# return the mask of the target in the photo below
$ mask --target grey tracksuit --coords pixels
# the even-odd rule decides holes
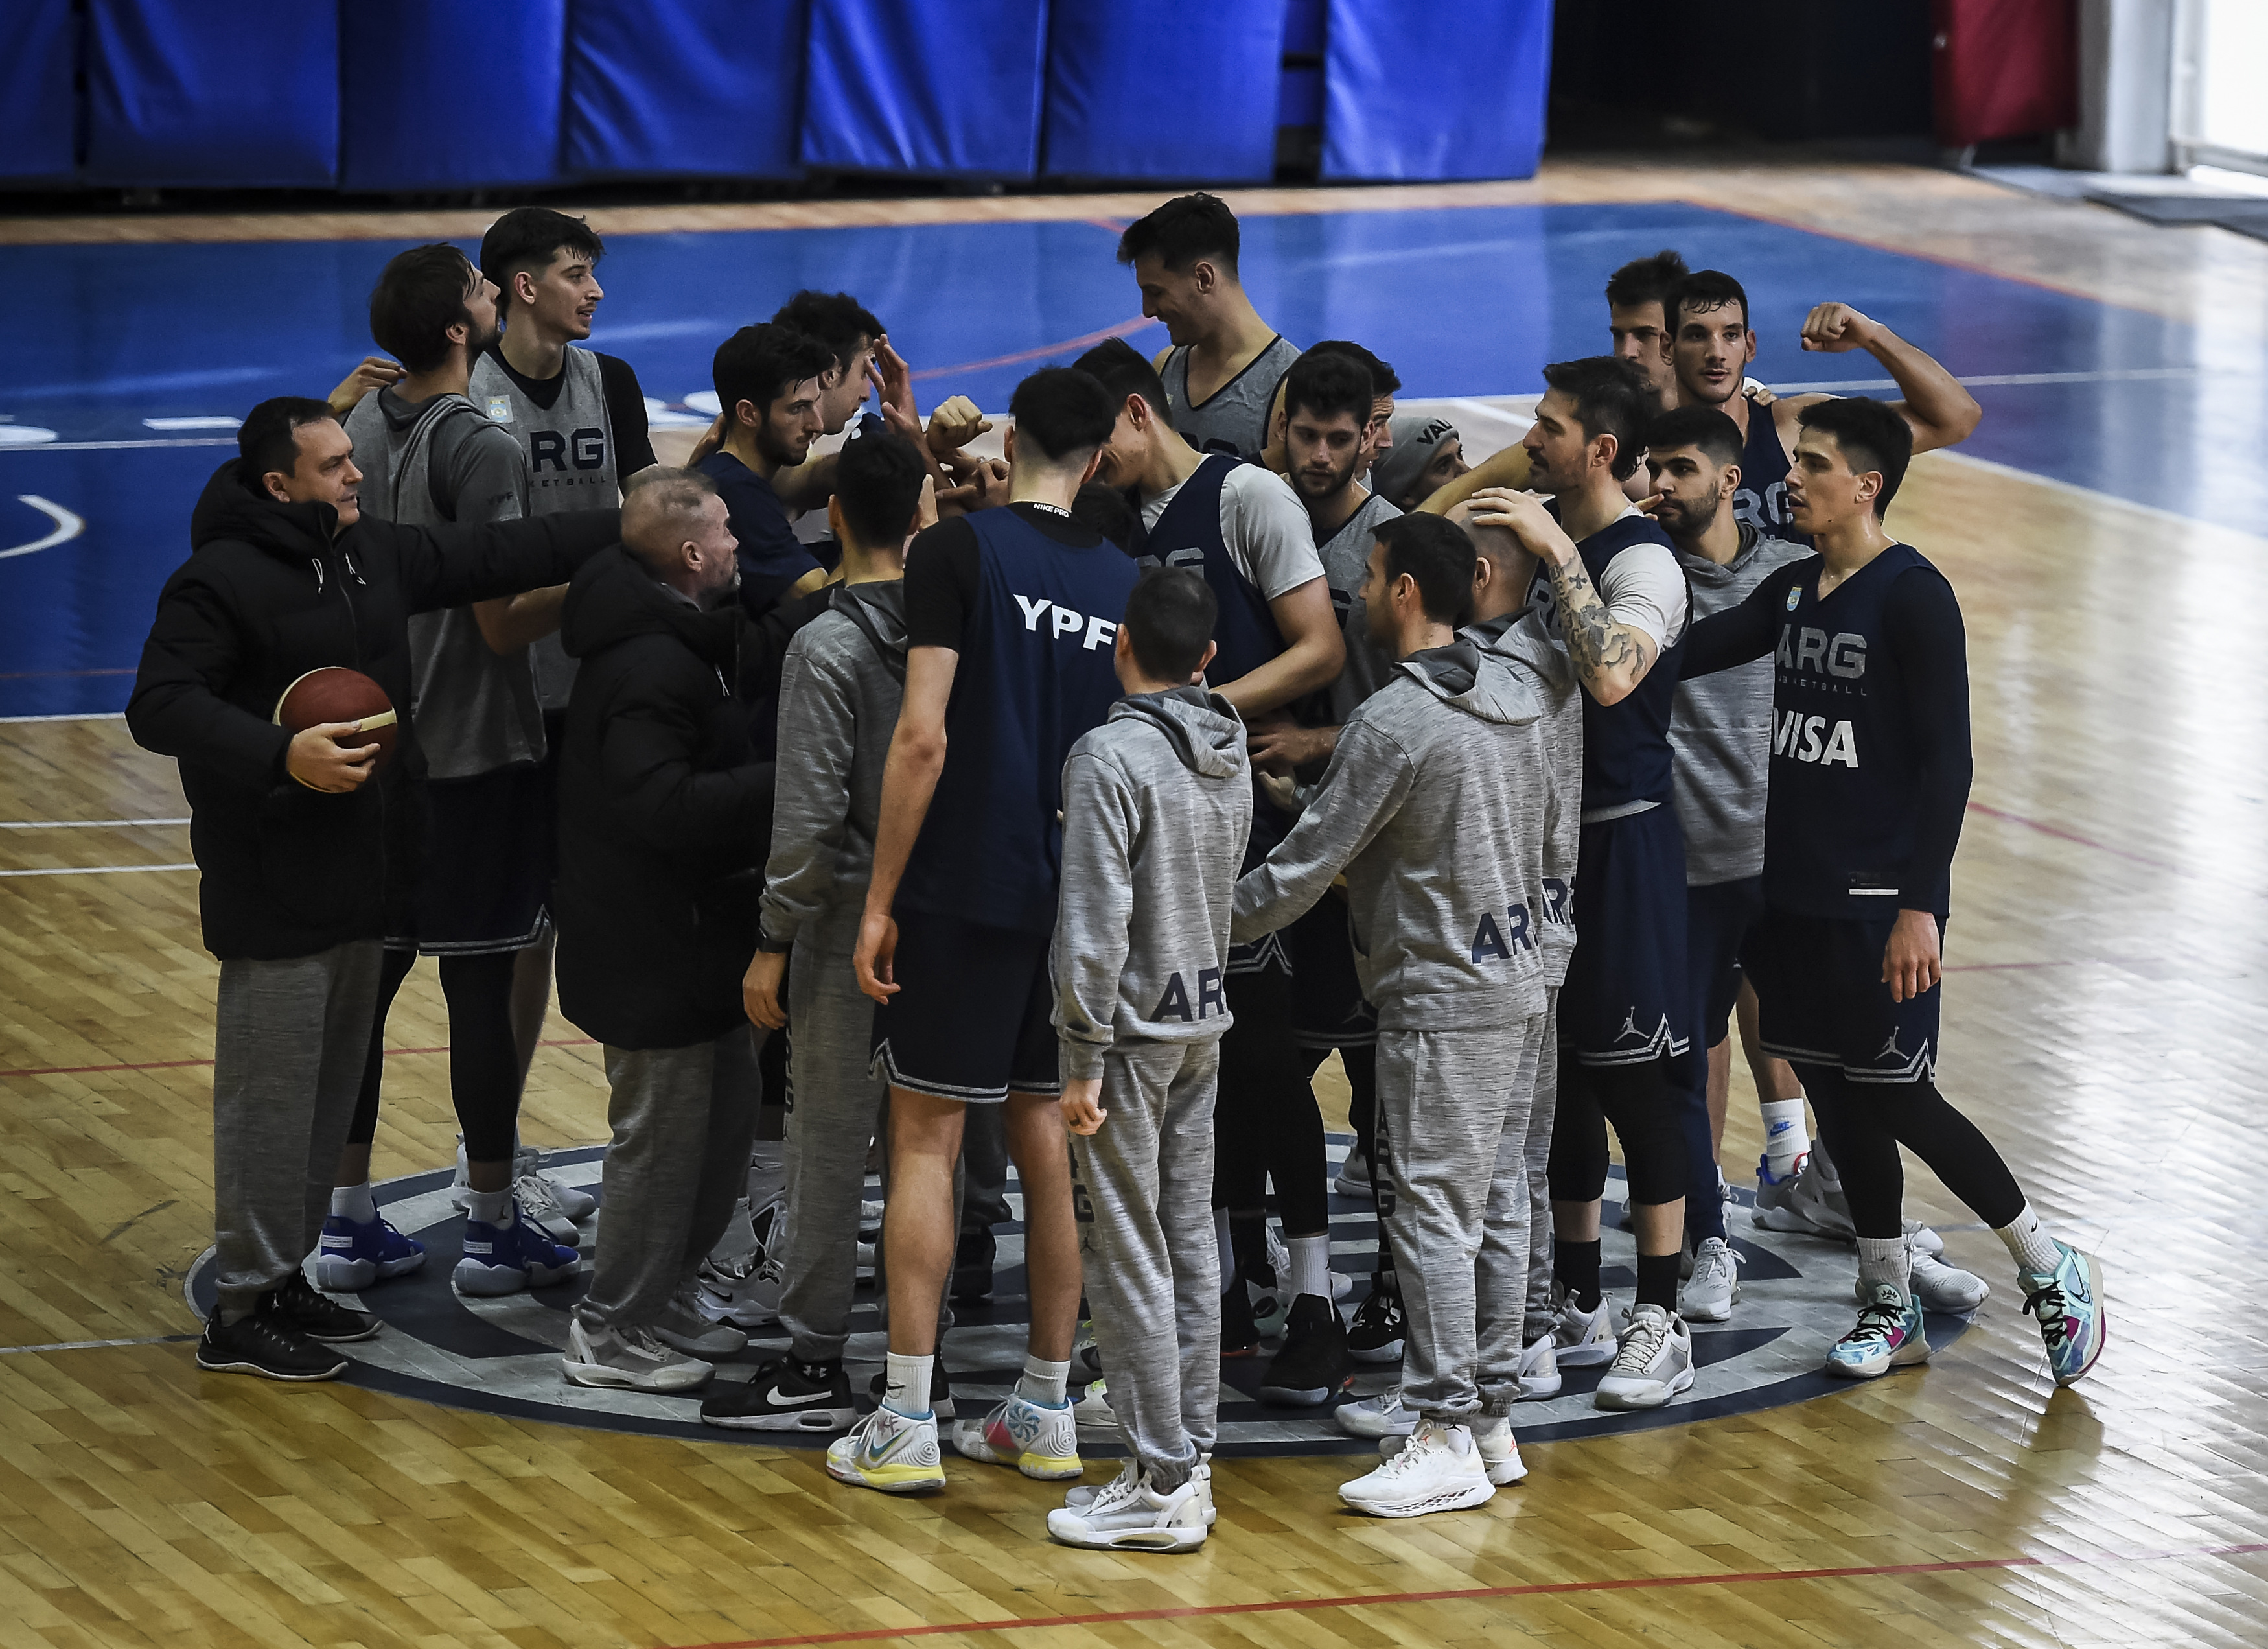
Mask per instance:
[[[1251,823],[1252,797],[1243,725],[1226,700],[1193,687],[1125,698],[1073,746],[1063,773],[1063,870],[1051,963],[1063,1076],[1066,1082],[1101,1077],[1104,1121],[1096,1135],[1071,1140],[1085,1197],[1080,1235],[1085,1276],[1114,1413],[1129,1452],[1163,1490],[1179,1486],[1217,1438],[1220,1283],[1211,1206],[1219,1041],[1231,1022],[1223,989],[1233,889]]]
[[[1507,661],[1462,639],[1401,662],[1390,681],[1352,714],[1315,797],[1283,843],[1236,885],[1233,937],[1248,942],[1296,918],[1344,871],[1362,984],[1379,1013],[1377,1065],[1380,1207],[1407,1312],[1403,1400],[1427,1418],[1462,1423],[1488,1406],[1508,1409],[1515,1387],[1530,1226],[1521,1169],[1547,999],[1535,915],[1541,896],[1549,783],[1539,699]]]

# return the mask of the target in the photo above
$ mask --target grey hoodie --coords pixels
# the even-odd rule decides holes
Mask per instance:
[[[1353,712],[1316,795],[1284,842],[1237,883],[1232,938],[1245,943],[1287,925],[1314,906],[1340,873],[1345,875],[1359,981],[1384,1030],[1453,1030],[1492,1026],[1545,1009],[1544,976],[1534,913],[1540,901],[1548,781],[1538,699],[1506,662],[1464,639],[1401,661],[1389,682]]]
[[[1232,1023],[1223,991],[1232,893],[1251,824],[1252,796],[1244,726],[1228,700],[1195,686],[1120,699],[1103,724],[1079,737],[1066,759],[1062,783],[1064,824],[1059,906],[1051,959],[1063,1076],[1067,1082],[1099,1076],[1104,1053],[1118,1040],[1193,1041],[1219,1037]]]
[[[1532,607],[1471,626],[1464,632],[1507,665],[1535,696],[1542,709],[1538,722],[1543,749],[1545,795],[1538,925],[1546,986],[1563,986],[1576,943],[1573,896],[1580,847],[1583,762],[1583,710],[1581,689],[1564,645],[1551,634],[1539,609]]]
[[[831,607],[794,634],[783,667],[777,723],[777,748],[793,758],[777,763],[771,849],[761,906],[763,950],[784,951],[808,924],[863,900],[870,876],[886,758],[901,706],[907,633],[902,580],[842,585],[834,592]]]

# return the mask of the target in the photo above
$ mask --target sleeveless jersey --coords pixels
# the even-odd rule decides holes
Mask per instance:
[[[1786,498],[1786,480],[1793,468],[1770,407],[1750,405],[1746,441],[1742,458],[1742,483],[1733,497],[1736,518],[1742,525],[1755,527],[1763,537],[1791,542],[1808,550],[1809,537],[1793,531],[1791,508]]]
[[[620,500],[615,447],[599,361],[590,351],[570,347],[563,351],[563,384],[549,409],[541,407],[520,391],[493,351],[485,351],[473,366],[468,393],[475,407],[512,431],[523,443],[529,467],[531,517],[583,508],[615,508]],[[556,632],[530,647],[540,700],[546,710],[563,710],[574,679],[575,661],[563,653]]]
[[[1191,346],[1176,346],[1170,351],[1160,376],[1167,398],[1169,420],[1177,433],[1200,451],[1256,457],[1267,444],[1269,412],[1278,387],[1301,351],[1278,335],[1238,373],[1199,404],[1192,404],[1187,380]]]
[[[1060,774],[1073,743],[1103,721],[1122,693],[1112,662],[1117,621],[1139,573],[1133,562],[1106,541],[1083,550],[1060,544],[1003,507],[967,516],[979,544],[979,590],[966,619],[946,716],[946,758],[901,885],[898,901],[911,908],[1037,935],[1054,930],[1061,861]]]

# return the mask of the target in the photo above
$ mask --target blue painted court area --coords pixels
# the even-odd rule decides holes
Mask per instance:
[[[1879,377],[1871,357],[1803,355],[1794,340],[1811,304],[1841,299],[1889,323],[1970,381],[1985,414],[1967,453],[2151,506],[2251,532],[2268,477],[2268,375],[2257,345],[2216,337],[2211,359],[2192,328],[2019,282],[1694,206],[1653,203],[1388,211],[1247,218],[1242,272],[1259,310],[1296,342],[1353,336],[1395,364],[1411,397],[1532,393],[1544,362],[1606,347],[1602,281],[1621,261],[1673,245],[1696,267],[1723,267],[1747,284],[1764,347],[1755,374],[1773,383],[1839,384]],[[232,419],[269,395],[325,393],[368,348],[364,305],[379,269],[403,242],[0,248],[0,278],[16,320],[0,347],[0,714],[70,714],[122,707],[158,587],[186,554],[188,514],[206,477],[234,447],[226,427],[152,427],[146,420]],[[716,342],[806,285],[858,292],[917,368],[923,409],[956,392],[998,410],[1024,372],[1140,320],[1132,278],[1114,263],[1115,226],[1079,222],[617,236],[600,271],[608,293],[593,344],[632,362],[650,397],[676,406],[706,388]],[[1126,334],[1146,351],[1165,342],[1152,325]]]

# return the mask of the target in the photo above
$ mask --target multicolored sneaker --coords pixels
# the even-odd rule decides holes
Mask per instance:
[[[1083,1474],[1083,1463],[1079,1455],[1075,1418],[1070,1403],[1054,1407],[1040,1404],[1012,1393],[983,1417],[956,1420],[951,1437],[957,1452],[973,1460],[1015,1467],[1025,1476],[1044,1481],[1076,1479]]]
[[[330,1215],[325,1219],[317,1255],[316,1281],[320,1289],[336,1292],[357,1292],[381,1281],[417,1270],[423,1263],[426,1251],[422,1244],[403,1235],[381,1216],[360,1224],[341,1215]]]
[[[2107,1320],[2101,1292],[2101,1268],[2096,1257],[2057,1242],[2060,1261],[2053,1273],[2020,1272],[2020,1280],[2026,1291],[2026,1309],[2038,1320],[2056,1382],[2059,1386],[2072,1385],[2089,1372],[2107,1340]]]
[[[1830,1348],[1824,1364],[1825,1372],[1852,1379],[1874,1379],[1896,1368],[1925,1364],[1931,1354],[1919,1305],[1893,1283],[1874,1283],[1859,1313],[1856,1325]]]
[[[919,1493],[942,1489],[946,1484],[935,1415],[909,1418],[885,1407],[872,1411],[845,1435],[828,1445],[825,1468],[836,1480],[890,1493]]]

